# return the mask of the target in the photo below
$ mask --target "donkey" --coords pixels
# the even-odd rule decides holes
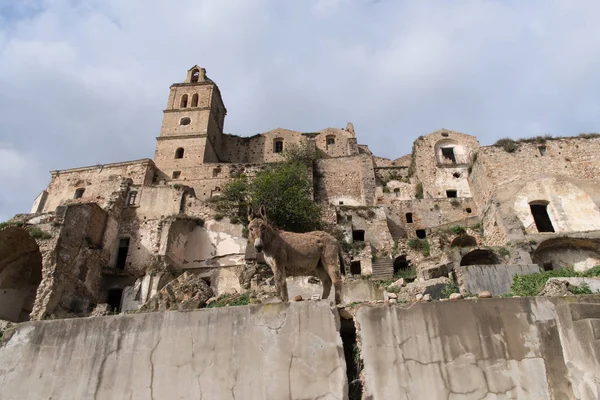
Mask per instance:
[[[257,252],[263,252],[265,260],[273,272],[277,293],[283,302],[289,302],[286,280],[286,276],[316,276],[321,280],[323,287],[322,299],[328,299],[333,284],[335,291],[335,303],[340,305],[342,284],[341,279],[341,270],[344,266],[341,248],[337,240],[328,233],[321,231],[315,231],[304,233],[296,233],[276,230],[268,224],[264,204],[259,207],[259,216],[255,215],[252,205],[248,207],[249,231],[249,243],[254,245]]]

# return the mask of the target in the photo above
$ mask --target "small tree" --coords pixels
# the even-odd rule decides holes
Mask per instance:
[[[226,215],[231,218],[236,217],[245,225],[249,223],[246,213],[247,205],[251,204],[257,209],[261,204],[265,205],[270,222],[282,229],[297,232],[305,232],[320,228],[321,214],[320,207],[313,201],[311,176],[313,164],[318,158],[316,151],[305,144],[299,145],[290,145],[283,154],[286,161],[277,164],[273,164],[268,168],[258,173],[253,180],[247,178],[243,176],[235,179],[224,186],[222,193],[216,200],[217,211]]]

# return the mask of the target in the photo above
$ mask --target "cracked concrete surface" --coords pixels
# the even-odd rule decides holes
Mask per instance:
[[[355,315],[363,361],[364,399],[467,399],[480,400],[503,399],[597,399],[600,383],[593,375],[600,369],[599,348],[594,339],[594,322],[585,322],[590,326],[589,333],[575,326],[580,315],[585,315],[585,321],[597,321],[600,316],[600,298],[537,298],[494,299],[454,302],[417,303],[409,307],[395,306],[361,306]]]
[[[255,306],[233,307],[182,312],[177,311],[65,320],[32,322],[21,324],[10,340],[0,348],[0,399],[93,399],[97,400],[126,399],[347,399],[346,367],[335,313],[326,302],[284,303]]]

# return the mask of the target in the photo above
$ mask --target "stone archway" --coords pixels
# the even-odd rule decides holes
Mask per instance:
[[[455,238],[451,243],[451,247],[473,247],[477,246],[477,242],[475,238],[475,237],[468,235],[460,235]]]
[[[14,322],[20,322],[29,320],[29,315],[32,311],[36,298],[38,287],[42,279],[42,257],[38,245],[26,229],[18,227],[9,227],[0,231],[0,319],[8,320]]]
[[[543,241],[532,254],[532,260],[545,270],[554,270],[568,267],[572,267],[577,271],[582,272],[600,264],[600,243],[598,239],[587,239],[562,237]]]
[[[477,249],[468,253],[462,257],[460,264],[461,266],[476,265],[491,265],[500,263],[498,258],[495,253],[491,250],[485,249]]]

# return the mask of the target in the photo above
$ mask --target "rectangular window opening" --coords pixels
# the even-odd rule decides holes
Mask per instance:
[[[417,231],[416,229],[416,234],[417,238],[421,239],[425,239],[427,235],[426,236],[426,231],[423,229],[418,229]]]
[[[361,273],[361,262],[359,261],[351,261],[350,270],[351,274],[356,275],[360,275]]]
[[[84,188],[80,188],[76,190],[74,195],[74,199],[78,199],[82,198],[83,194],[84,194],[85,190]]]
[[[131,191],[129,194],[127,204],[128,206],[132,206],[136,204],[137,191]]]
[[[178,179],[180,177],[181,173],[181,171],[173,171],[172,175],[172,179]]]
[[[121,238],[119,241],[119,246],[117,256],[116,266],[115,267],[122,270],[125,268],[129,247],[130,242],[130,238]]]
[[[406,218],[406,222],[409,223],[413,223],[413,214],[411,213],[407,213],[405,214]]]
[[[352,234],[353,241],[364,241],[365,239],[365,231],[363,230],[354,230],[353,229]]]
[[[457,190],[446,190],[447,199],[448,198],[457,198]]]
[[[456,163],[456,159],[454,151],[455,150],[451,147],[447,147],[445,148],[441,148],[442,154],[443,157],[451,161],[451,163],[455,164]]]
[[[540,153],[541,156],[546,156],[547,154],[547,147],[545,146],[539,146],[538,149]]]
[[[107,299],[107,303],[111,308],[113,311],[117,313],[121,311],[121,305],[123,293],[123,289],[110,289],[112,290],[108,290]]]

